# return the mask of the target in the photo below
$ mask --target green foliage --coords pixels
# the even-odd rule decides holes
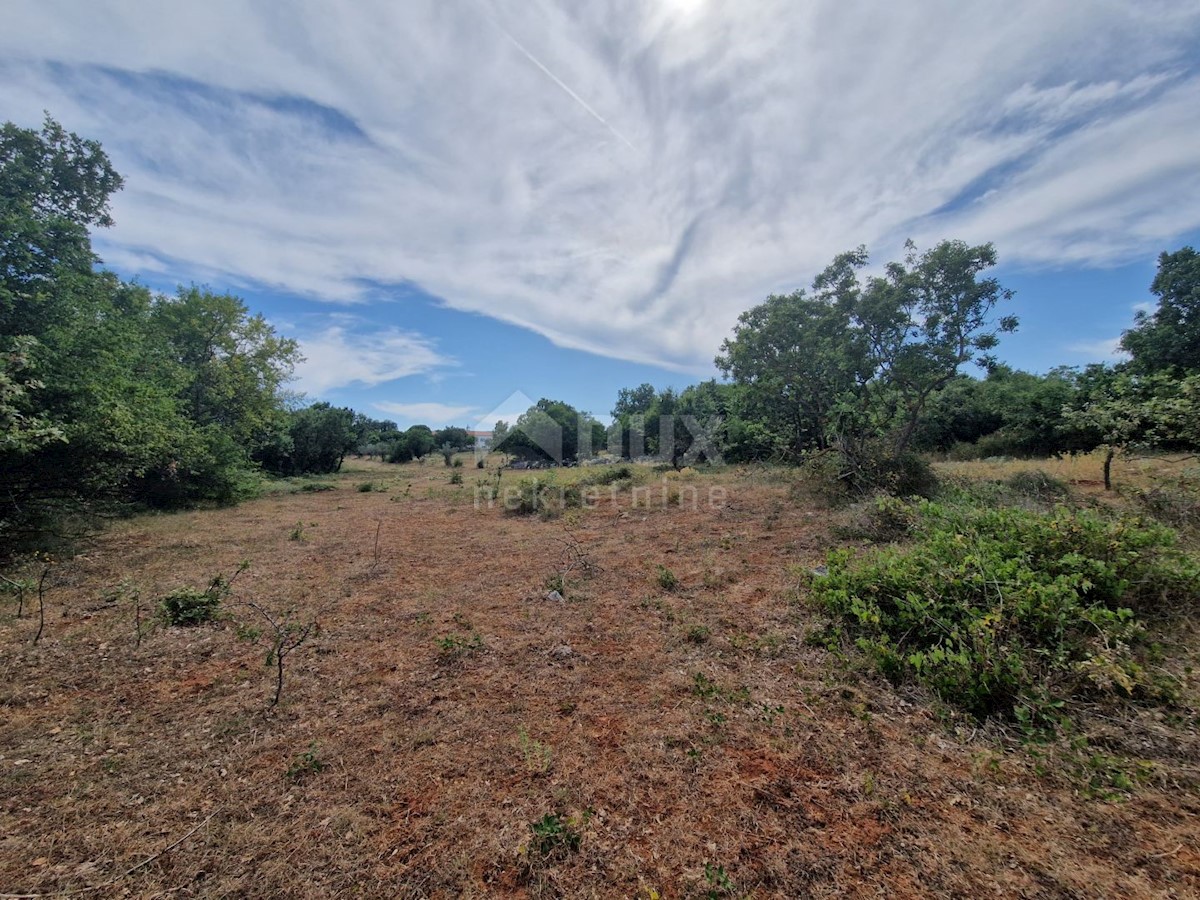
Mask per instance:
[[[893,680],[915,679],[925,684],[939,696],[981,718],[997,714],[1036,726],[1053,724],[1064,701],[1083,692],[1147,698],[1160,695],[1135,651],[1144,631],[1143,618],[1159,614],[1171,604],[1188,601],[1200,587],[1200,568],[1175,549],[1172,531],[1133,519],[1111,519],[1061,508],[1048,514],[1010,508],[991,509],[951,508],[923,502],[912,547],[881,549],[856,562],[848,551],[831,552],[826,576],[813,579],[813,594],[824,607],[845,618],[858,638],[858,646]]]
[[[1150,289],[1159,298],[1154,312],[1137,312],[1134,327],[1122,335],[1122,347],[1132,355],[1132,369],[1143,374],[1163,373],[1177,375],[1200,371],[1200,255],[1190,245],[1172,253],[1164,252],[1159,256],[1157,272]]]
[[[736,892],[736,886],[724,869],[723,865],[714,865],[710,862],[706,862],[704,869],[705,879],[709,886],[706,896],[709,900],[732,895]]]
[[[294,782],[300,782],[312,775],[318,774],[326,768],[325,762],[320,758],[317,746],[314,741],[304,752],[295,756],[289,765],[285,773],[285,779]]]
[[[1027,496],[1045,502],[1052,502],[1064,500],[1069,496],[1070,490],[1068,485],[1063,481],[1039,469],[1030,471],[1020,471],[1007,478],[1003,483],[1005,487],[1017,494]]]
[[[891,455],[903,457],[932,396],[955,378],[959,368],[978,354],[977,362],[990,368],[999,334],[1016,330],[1015,318],[990,319],[995,307],[1012,296],[994,279],[980,276],[997,261],[993,247],[948,240],[920,254],[910,241],[905,261],[888,263],[884,275],[861,280],[857,272],[868,263],[865,247],[841,255],[813,281],[812,295],[802,290],[786,296],[773,296],[740,316],[733,337],[725,341],[715,363],[744,389],[753,417],[787,439],[791,456],[836,445],[857,461],[867,457],[859,448],[886,435],[892,443]]]
[[[388,455],[388,462],[401,463],[423,458],[433,451],[435,445],[433,432],[427,425],[414,425],[396,438]]]
[[[677,576],[670,570],[664,566],[658,565],[656,569],[655,580],[659,587],[667,591],[674,591],[680,586],[680,582]]]
[[[210,585],[210,589],[200,590],[189,587],[177,588],[163,597],[160,602],[161,613],[168,625],[181,627],[190,627],[199,625],[214,619],[219,609],[221,601],[225,595],[223,591],[214,590]]]
[[[279,475],[327,474],[339,471],[347,453],[355,449],[358,439],[354,427],[356,414],[348,408],[335,408],[327,403],[317,403],[308,407],[290,412],[274,440],[259,451],[257,457],[265,469]]]
[[[535,478],[521,480],[513,493],[504,495],[504,508],[506,513],[512,515],[538,515],[545,519],[554,518],[566,510],[580,507],[583,502],[583,493],[579,484],[557,484],[552,477],[543,481]]]
[[[174,590],[161,599],[159,605],[160,614],[168,625],[182,627],[193,627],[212,620],[217,616],[222,602],[231,595],[233,583],[240,574],[250,567],[248,562],[242,562],[231,576],[227,577],[222,574],[216,575],[203,590],[185,586]]]
[[[482,650],[484,645],[481,636],[477,633],[472,633],[470,637],[455,634],[451,634],[435,638],[435,643],[441,656],[446,660],[455,659]]]
[[[176,298],[153,297],[145,288],[96,269],[87,227],[111,225],[109,197],[122,184],[99,145],[68,133],[48,118],[40,133],[6,124],[0,128],[0,535],[5,554],[68,536],[95,513],[116,513],[143,505],[174,506],[202,501],[231,502],[254,492],[253,460],[261,447],[277,443],[283,414],[281,387],[296,359],[296,343],[277,337],[261,316],[251,316],[239,299],[196,288],[182,289]]]
[[[461,485],[465,482],[462,473],[456,471],[451,474],[449,481],[450,485]]]
[[[556,813],[549,813],[530,825],[532,835],[529,846],[530,855],[542,860],[563,858],[580,849],[582,836],[573,823]]]
[[[580,411],[565,402],[542,398],[519,417],[512,428],[493,429],[493,448],[529,460],[552,460],[558,462],[591,456],[594,452],[604,447],[606,434],[604,427],[588,413]]]

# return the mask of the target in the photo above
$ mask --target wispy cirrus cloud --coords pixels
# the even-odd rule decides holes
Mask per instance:
[[[371,304],[365,284],[414,283],[450,305],[530,328],[567,347],[702,372],[739,312],[772,291],[801,285],[836,252],[865,242],[883,258],[911,234],[925,244],[946,237],[994,241],[1010,266],[1108,265],[1149,253],[1200,224],[1200,79],[1194,49],[1200,41],[1200,3],[1106,0],[1100,3],[819,3],[601,0],[587,5],[515,0],[364,2],[336,10],[310,2],[277,8],[240,0],[193,5],[12,0],[0,42],[0,103],[12,118],[34,123],[46,107],[73,129],[102,140],[129,183],[114,205],[119,226],[99,238],[103,256],[281,289],[338,303]]]

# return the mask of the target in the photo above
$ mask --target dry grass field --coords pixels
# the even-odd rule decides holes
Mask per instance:
[[[547,521],[475,506],[476,480],[495,476],[466,467],[457,486],[442,465],[387,466],[358,461],[314,492],[292,483],[236,508],[139,517],[113,526],[47,578],[45,632],[35,647],[36,597],[19,619],[12,599],[0,612],[0,895],[56,896],[73,891],[116,897],[738,897],[867,896],[1184,897],[1200,895],[1200,754],[1194,696],[1176,711],[1133,710],[1087,723],[1091,750],[1080,756],[1065,742],[1031,748],[997,725],[981,728],[803,639],[824,620],[806,604],[803,574],[839,543],[838,517],[777,471],[729,469],[658,482],[636,509],[628,491]],[[219,622],[192,628],[134,627],[139,604],[145,627],[163,594],[234,573],[245,559]],[[271,627],[253,604],[286,622],[320,627],[286,657],[282,699],[272,708]],[[1107,765],[1129,767],[1139,775],[1130,790],[1089,790]],[[1094,495],[1095,463],[1067,477]],[[960,477],[988,477],[965,463],[947,465]]]

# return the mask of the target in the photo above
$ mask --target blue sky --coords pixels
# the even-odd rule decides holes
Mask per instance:
[[[714,374],[711,359],[739,313],[771,293],[805,285],[837,252],[866,243],[878,264],[899,256],[906,237],[925,247],[944,238],[994,242],[1023,327],[1001,345],[1001,358],[1031,371],[1107,359],[1138,304],[1146,304],[1156,254],[1200,239],[1200,2],[1145,0],[880,3],[682,0],[599,0],[585,4],[531,0],[415,0],[344,5],[217,0],[190,6],[110,0],[9,0],[0,41],[0,108],[3,118],[35,126],[46,109],[72,131],[101,140],[127,181],[112,207],[118,225],[95,236],[109,266],[163,291],[193,281],[238,294],[304,347],[297,385],[309,395],[407,423],[472,424],[515,393],[560,398],[595,413],[607,413],[619,388],[646,381],[679,387]]]

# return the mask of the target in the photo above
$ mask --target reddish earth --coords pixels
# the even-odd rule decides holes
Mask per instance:
[[[441,467],[359,465],[328,492],[272,495],[237,508],[141,518],[115,526],[51,574],[45,637],[34,647],[34,622],[6,606],[0,624],[0,894],[43,894],[98,886],[100,896],[374,897],[541,896],[880,896],[1179,897],[1200,895],[1200,762],[1194,713],[1129,712],[1121,721],[1091,723],[1093,743],[1117,759],[1145,761],[1138,787],[1102,800],[1086,789],[1089,773],[1065,744],[1027,748],[995,726],[978,729],[802,640],[822,619],[805,605],[800,575],[832,546],[831,515],[770,472],[696,476],[701,490],[720,482],[729,502],[630,509],[627,495],[548,521],[474,509],[472,482],[453,488]],[[230,573],[249,559],[217,624],[188,629],[158,627],[135,647],[133,587],[147,607],[169,590]],[[273,687],[264,622],[248,601],[299,623],[319,619],[321,630],[287,657],[282,703],[268,709]],[[532,825],[549,816],[579,840],[537,840]],[[563,578],[565,601],[546,600],[548,581]],[[370,476],[389,490],[359,493],[356,483]],[[660,565],[679,578],[673,591],[660,586]]]

